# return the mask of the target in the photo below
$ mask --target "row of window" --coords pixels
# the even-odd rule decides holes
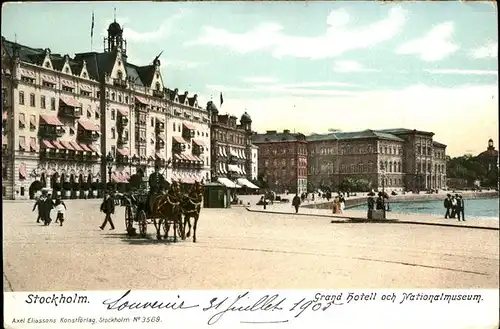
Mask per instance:
[[[223,142],[227,142],[235,144],[243,145],[245,144],[245,137],[242,135],[236,135],[232,133],[225,132],[219,131],[221,130],[217,130],[214,132],[216,140]],[[249,139],[246,139],[247,143],[251,143],[250,138],[248,138]]]

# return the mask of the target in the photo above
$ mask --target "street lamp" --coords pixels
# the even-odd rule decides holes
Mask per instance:
[[[108,169],[108,182],[111,183],[111,173],[114,162],[114,160],[113,156],[110,151],[105,159],[106,164]]]

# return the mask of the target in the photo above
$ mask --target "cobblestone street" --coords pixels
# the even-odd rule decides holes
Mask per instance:
[[[125,235],[124,208],[119,206],[114,217],[116,231],[98,229],[104,217],[99,211],[99,200],[68,201],[67,219],[63,227],[52,224],[48,228],[36,223],[36,213],[31,211],[34,203],[8,202],[3,203],[4,257],[4,291],[53,290],[164,289],[284,289],[319,288],[332,289],[355,288],[497,288],[499,278],[499,232],[490,230],[406,225],[355,223],[330,224],[330,218],[250,212],[241,207],[229,209],[203,209],[198,227],[198,242],[186,241],[175,243],[154,240],[154,225],[148,226],[149,239],[129,238]]]

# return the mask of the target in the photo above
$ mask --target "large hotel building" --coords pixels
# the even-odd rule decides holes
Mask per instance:
[[[418,190],[441,189],[446,187],[446,146],[432,139],[435,133],[408,129],[389,129],[387,130],[369,130],[354,132],[335,132],[306,136],[286,130],[281,133],[274,131],[254,135],[254,143],[259,146],[259,176],[263,178],[271,188],[281,192],[285,190],[303,192],[321,187],[328,187],[336,191],[346,178],[366,180],[374,189],[403,190]]]
[[[157,163],[164,168],[167,180],[176,179],[188,184],[198,180],[210,180],[210,121],[209,112],[198,104],[197,96],[164,87],[160,69],[159,57],[154,58],[151,65],[137,66],[127,61],[127,48],[122,29],[118,23],[114,22],[109,27],[104,52],[77,53],[74,58],[51,53],[50,49],[33,48],[9,41],[2,37],[1,47],[2,57],[2,191],[4,199],[28,199],[40,185],[51,187],[64,195],[88,193],[95,195],[101,183],[111,180],[116,183],[126,182],[129,176],[141,171],[147,176]],[[249,153],[245,147],[245,156]]]

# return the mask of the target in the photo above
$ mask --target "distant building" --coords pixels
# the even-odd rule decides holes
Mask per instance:
[[[253,143],[259,147],[258,164],[259,176],[268,184],[270,188],[278,192],[282,192],[287,190],[293,193],[301,193],[307,191],[307,141],[305,135],[298,133],[291,133],[290,130],[285,130],[281,133],[274,131],[268,131],[264,134],[253,134],[252,139]]]
[[[211,158],[211,171],[212,181],[216,181],[229,187],[238,188],[243,185],[252,188],[256,187],[250,181],[252,178],[252,120],[248,113],[245,112],[240,119],[240,124],[237,123],[238,118],[232,115],[226,114],[221,115],[213,101],[207,102],[207,109],[210,113],[211,119],[211,147],[212,151]]]
[[[433,188],[444,188],[446,184],[446,163],[445,152],[446,146],[432,140],[433,133],[407,129],[388,129],[379,131],[371,130],[352,132],[333,132],[325,134],[314,134],[307,137],[308,143],[308,180],[310,184],[310,189],[326,186],[336,191],[344,179],[349,178],[363,179],[369,181],[374,189],[381,189],[383,185],[390,190],[423,190]]]
[[[495,148],[492,139],[489,139],[487,149],[479,154],[477,157],[483,164],[487,169],[487,171],[498,170],[499,153]]]

